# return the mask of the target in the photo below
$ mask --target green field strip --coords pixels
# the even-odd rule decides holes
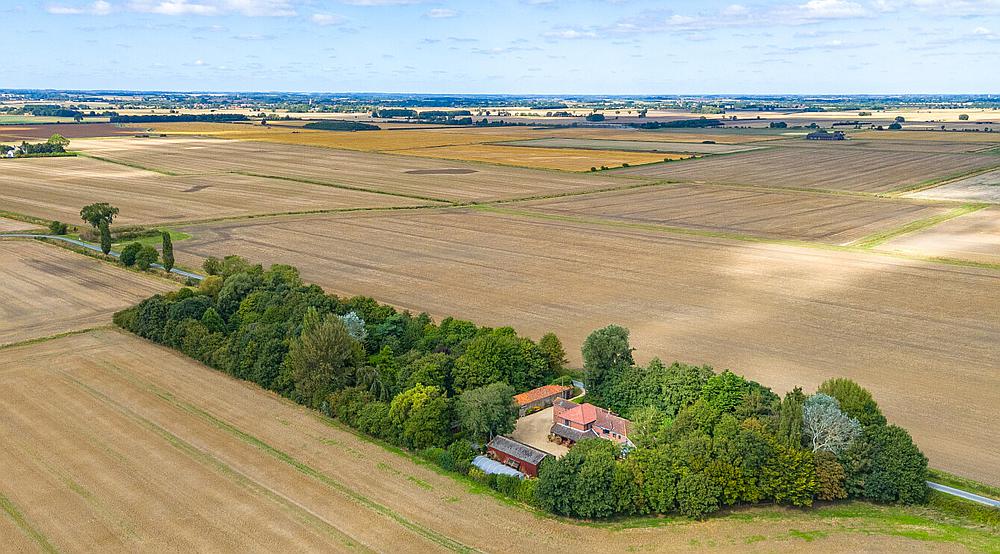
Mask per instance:
[[[948,212],[909,222],[899,227],[875,233],[852,242],[848,246],[866,249],[872,249],[900,236],[912,233],[929,228],[954,218],[980,210],[988,206],[988,204],[966,204]]]
[[[908,185],[891,191],[885,194],[892,196],[896,196],[918,192],[968,178],[991,172],[1000,168],[1000,164],[995,164],[984,167],[954,173],[941,177],[920,182],[912,185]]]
[[[160,174],[168,176],[196,176],[201,174],[195,173],[191,174],[183,173],[178,173],[160,169],[148,167],[137,163],[117,160],[83,152],[78,152],[78,156],[108,163]]]
[[[299,520],[309,524],[314,527],[337,539],[346,546],[359,549],[364,552],[374,552],[328,522],[284,496],[230,466],[218,458],[186,441],[157,424],[112,399],[103,393],[65,372],[62,377],[99,400],[111,406],[124,415],[158,435],[169,444],[203,465],[212,468],[253,493],[262,495],[275,502],[297,516]],[[122,370],[112,366],[120,375]]]
[[[452,204],[454,202],[449,200],[413,194],[392,192],[376,189],[364,187],[360,187],[329,181],[323,181],[298,177],[278,176],[245,171],[232,171],[231,174],[262,178],[266,178],[278,180],[323,186],[358,192],[364,192],[402,198],[404,198],[448,204]]]
[[[51,220],[48,220],[25,214],[3,210],[0,210],[0,217],[8,219],[20,221],[44,227],[47,227]]]
[[[0,344],[0,351],[19,347],[38,344],[66,337],[89,333],[98,330],[111,328],[111,324],[107,325],[99,326],[76,330],[69,331],[48,336],[34,338],[12,343],[4,344]]]
[[[50,553],[57,553],[58,551],[43,533],[30,524],[25,516],[13,502],[7,496],[0,492],[0,507],[27,536],[37,543],[42,551]]]
[[[477,552],[477,550],[461,543],[450,537],[411,521],[393,510],[357,492],[322,472],[308,465],[285,452],[270,445],[264,441],[214,416],[210,413],[198,407],[178,399],[170,392],[162,389],[151,383],[142,381],[133,376],[129,376],[118,370],[119,374],[178,408],[200,418],[221,430],[281,461],[374,512],[389,518],[407,529],[451,551],[465,553]]]

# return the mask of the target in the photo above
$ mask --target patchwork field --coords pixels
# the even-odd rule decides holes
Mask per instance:
[[[96,326],[110,324],[112,313],[153,294],[171,290],[174,286],[167,281],[122,270],[108,264],[53,246],[31,241],[2,239],[0,243],[0,281],[3,285],[3,293],[0,297],[0,345],[8,344]]]
[[[548,138],[502,143],[503,145],[542,148],[555,148],[597,150],[616,150],[630,152],[658,152],[723,154],[753,150],[757,147],[720,144],[711,144],[684,142],[672,142],[636,140],[575,139],[566,138]]]
[[[816,241],[834,244],[845,244],[881,230],[890,229],[911,221],[947,212],[951,207],[918,202],[895,201],[851,196],[763,190],[747,187],[685,184],[649,187],[624,191],[531,201],[517,205],[536,211],[571,216],[597,217],[633,223],[654,224],[771,238]]]
[[[590,331],[614,322],[629,327],[641,359],[657,356],[733,369],[784,391],[797,384],[811,390],[828,377],[845,376],[856,380],[876,394],[889,417],[907,427],[936,467],[999,485],[1000,445],[992,438],[994,394],[1000,385],[995,363],[1000,357],[1000,274],[993,271],[913,261],[874,254],[734,242],[714,239],[455,209],[387,214],[349,214],[195,226],[185,229],[197,238],[175,244],[179,262],[194,266],[205,256],[237,253],[264,263],[291,263],[301,268],[305,279],[342,294],[369,294],[382,301],[414,310],[473,319],[485,325],[511,325],[533,337],[555,330],[578,363],[579,346]]]
[[[902,508],[849,505],[807,512],[764,507],[695,523],[650,522],[633,527],[576,525],[522,510],[345,431],[312,412],[198,364],[177,353],[116,331],[105,330],[0,351],[0,462],[5,471],[0,472],[0,541],[10,549],[64,551],[253,551],[482,552],[523,551],[673,552],[700,546],[751,551],[796,550],[826,552],[853,549],[923,551],[959,550],[961,546],[985,548],[993,541],[985,531],[940,525]]]
[[[905,152],[859,151],[835,147],[831,148],[775,148],[729,156],[672,164],[662,164],[616,170],[615,174],[632,175],[680,181],[868,192],[889,192],[983,168],[1000,166],[1000,157],[987,155]]]
[[[150,139],[99,139],[77,142],[76,146],[90,154],[123,163],[182,174],[204,175],[210,173],[241,172],[362,188],[390,193],[453,201],[472,201],[515,198],[575,191],[591,191],[633,184],[638,181],[598,175],[576,175],[426,159],[410,156],[390,155],[288,145],[263,144],[254,142],[196,138]]]
[[[995,203],[1000,203],[1000,171],[992,171],[913,193],[907,196],[918,198],[968,201]]]
[[[122,127],[118,125],[106,123],[87,123],[83,124],[69,123],[64,124],[27,125],[21,126],[0,125],[0,143],[5,141],[36,140],[47,139],[54,134],[59,134],[67,138],[104,137],[133,135],[137,130]]]
[[[919,141],[969,142],[1000,143],[1000,133],[992,132],[993,133],[966,131],[901,131],[897,132],[885,131],[875,131],[869,130],[852,134],[852,137],[864,139],[898,140]]]
[[[255,214],[354,208],[378,208],[432,204],[423,200],[282,180],[231,174],[172,176],[82,157],[11,160],[4,164],[4,186],[0,191],[0,205],[13,212],[78,224],[80,207],[95,202],[108,202],[122,210],[116,224],[163,223]]]
[[[545,148],[483,144],[437,147],[395,151],[396,154],[464,161],[471,161],[543,169],[551,169],[580,172],[603,166],[610,167],[618,167],[624,164],[635,165],[661,162],[665,159],[676,160],[690,158],[690,154],[666,153],[650,153],[630,151],[559,148]]]
[[[981,210],[949,220],[924,230],[901,236],[878,247],[879,250],[906,252],[926,256],[951,258],[989,263],[1000,264],[1000,208],[990,208]]]

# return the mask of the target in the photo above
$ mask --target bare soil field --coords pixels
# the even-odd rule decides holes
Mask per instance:
[[[426,205],[433,203],[421,200],[291,181],[230,174],[172,176],[81,157],[12,160],[4,166],[4,186],[0,191],[0,204],[10,211],[78,224],[80,207],[93,202],[108,202],[121,209],[118,224],[164,223],[256,214],[356,208],[377,208]]]
[[[542,132],[538,138],[545,136],[569,138],[585,138],[605,140],[652,141],[693,143],[702,143],[706,141],[714,141],[720,144],[743,144],[788,139],[777,132],[760,132],[735,129],[731,130],[711,129],[658,129],[654,130],[599,128],[575,127],[571,128],[556,128]]]
[[[19,239],[1,239],[0,244],[0,281],[3,285],[3,292],[0,296],[0,345],[8,344],[111,323],[111,314],[153,294],[174,289],[170,282],[118,268],[55,246]]]
[[[798,139],[772,143],[767,146],[836,149],[845,149],[913,152],[948,153],[973,153],[991,149],[996,144],[955,141],[957,142],[945,142],[925,140],[872,140],[850,138],[849,140],[828,142],[820,141],[813,141],[802,138]]]
[[[960,543],[942,541],[940,528],[920,527],[919,539],[905,536],[908,525],[895,522],[909,514],[900,508],[866,506],[839,508],[810,511],[758,508],[697,523],[663,520],[631,527],[579,525],[529,512],[343,430],[319,415],[189,360],[180,354],[109,329],[0,352],[0,435],[4,444],[0,485],[7,508],[21,514],[22,523],[41,541],[58,551],[261,551],[490,552],[523,551],[671,552],[699,548],[753,551],[796,550],[823,552],[846,550],[961,551]],[[0,511],[0,540],[6,545],[27,545],[26,533]],[[989,537],[980,530],[948,531],[970,546],[989,544]]]
[[[90,154],[124,163],[183,174],[200,174],[234,172],[251,172],[255,174],[350,186],[398,194],[453,201],[472,201],[516,198],[567,192],[598,190],[633,184],[638,181],[598,175],[581,175],[426,159],[416,157],[252,142],[197,138],[151,139],[100,139],[78,143],[78,147]]]
[[[691,154],[665,153],[653,153],[630,151],[562,148],[548,148],[486,144],[470,144],[470,145],[423,148],[395,151],[396,154],[452,160],[483,162],[493,164],[508,165],[531,168],[581,172],[600,167],[619,167],[625,164],[636,165],[660,162],[665,159],[678,160],[690,158]]]
[[[875,192],[888,192],[982,168],[1000,166],[1000,157],[989,155],[901,152],[859,151],[835,147],[831,148],[776,148],[687,162],[661,164],[617,170],[613,173],[690,182],[751,185],[848,191]]]
[[[1000,203],[1000,171],[992,171],[913,193],[907,196],[918,198],[966,201],[993,203]]]
[[[631,152],[686,153],[697,153],[716,154],[740,152],[753,150],[757,147],[720,144],[710,144],[686,142],[672,142],[635,140],[629,141],[621,140],[557,138],[548,138],[500,143],[507,146],[605,150],[615,150]]]
[[[949,220],[924,230],[901,236],[879,246],[878,250],[907,252],[925,256],[952,258],[980,262],[1000,264],[1000,208],[991,208],[981,210]]]
[[[394,305],[439,316],[452,315],[494,326],[511,325],[532,337],[556,331],[575,360],[583,339],[593,330],[613,322],[629,327],[641,359],[654,356],[731,369],[784,391],[798,384],[812,390],[824,380],[838,375],[855,379],[874,393],[890,418],[907,427],[938,468],[999,485],[1000,445],[993,439],[994,393],[1000,386],[996,363],[1000,356],[1000,272],[916,261],[879,255],[765,244],[734,243],[724,240],[505,215],[465,209],[386,214],[347,214],[185,227],[196,238],[174,244],[179,263],[197,266],[202,258],[236,253],[263,263],[291,263],[301,268],[304,278],[340,294],[365,294]]]
[[[136,133],[136,129],[131,129],[108,123],[83,123],[79,124],[72,123],[68,124],[47,124],[14,126],[0,125],[0,142],[11,141],[48,139],[52,134],[59,134],[69,139],[95,137],[129,136]]]
[[[1000,133],[992,133],[965,131],[870,131],[852,133],[852,137],[863,139],[898,140],[921,141],[964,142],[987,143],[1000,143]]]
[[[0,218],[0,233],[5,232],[25,230],[39,227],[39,226],[24,222],[5,218]]]
[[[819,194],[794,191],[784,192],[743,187],[686,184],[648,187],[632,190],[531,201],[517,205],[546,213],[606,218],[621,221],[663,225],[781,239],[816,241],[834,244],[846,244],[876,232],[893,228],[911,221],[947,212],[953,206],[838,195]]]

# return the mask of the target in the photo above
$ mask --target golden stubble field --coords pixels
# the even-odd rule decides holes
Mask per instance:
[[[60,157],[13,160],[4,165],[4,185],[0,192],[0,204],[7,210],[42,218],[81,224],[79,213],[81,207],[94,202],[108,202],[122,210],[116,224],[164,223],[272,213],[430,205],[434,203],[423,200],[284,180],[214,172],[173,176],[82,157]]]
[[[809,390],[835,375],[855,379],[874,393],[891,419],[909,428],[935,467],[997,484],[1000,447],[992,438],[994,393],[1000,386],[995,364],[1000,357],[1000,274],[994,271],[905,260],[874,254],[729,241],[490,213],[468,208],[391,214],[356,214],[196,226],[185,229],[197,238],[174,245],[180,262],[196,267],[204,257],[238,254],[263,263],[290,263],[301,268],[304,278],[332,292],[369,295],[390,304],[438,316],[453,315],[487,325],[510,325],[536,338],[548,331],[556,331],[577,363],[580,344],[590,331],[614,322],[630,328],[641,360],[657,357],[732,369],[783,391],[800,384]]]
[[[398,150],[394,152],[403,155],[464,161],[472,161],[532,168],[582,172],[594,168],[655,163],[668,159],[673,161],[690,158],[691,154],[667,153],[650,153],[626,151],[562,148],[547,148],[485,144],[466,145]]]
[[[110,324],[113,312],[122,309],[158,292],[165,292],[176,288],[171,282],[150,276],[121,270],[110,265],[55,246],[19,239],[0,239],[0,281],[3,291],[0,295],[0,346],[56,334]]]
[[[927,256],[953,258],[987,263],[1000,264],[1000,207],[992,207],[958,217],[921,231],[904,235],[879,246],[878,250],[902,252]]]
[[[702,548],[765,551],[788,549],[823,552],[853,549],[958,551],[959,545],[925,542],[901,536],[905,528],[882,525],[876,520],[764,507],[696,523],[681,521],[628,528],[577,525],[512,506],[348,432],[314,413],[194,362],[180,354],[115,330],[103,330],[0,351],[0,462],[5,471],[0,472],[0,542],[15,551],[48,550],[69,552],[118,551],[263,551],[468,552],[547,551],[670,552]]]

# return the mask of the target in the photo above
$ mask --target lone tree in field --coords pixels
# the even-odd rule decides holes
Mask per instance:
[[[96,203],[83,207],[80,213],[82,220],[88,223],[94,228],[98,228],[102,221],[106,222],[109,227],[120,210],[106,203]]]
[[[112,240],[108,221],[101,220],[98,225],[100,236],[100,247],[102,252],[107,255],[111,252]]]
[[[169,232],[164,231],[162,234],[162,264],[167,272],[170,272],[174,266],[175,261],[173,253],[172,242]]]

